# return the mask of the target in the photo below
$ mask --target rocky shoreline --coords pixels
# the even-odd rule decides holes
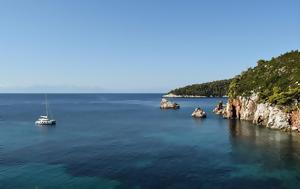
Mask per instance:
[[[212,96],[208,97],[210,96],[204,96],[190,95],[178,95],[170,93],[168,94],[163,95],[163,98],[216,98]],[[229,96],[222,96],[223,98],[227,98]]]
[[[259,102],[259,98],[257,94],[253,94],[249,97],[245,97],[239,96],[235,98],[230,98],[225,106],[223,106],[223,102],[220,101],[213,111],[214,113],[222,116],[228,119],[236,119],[250,121],[257,125],[262,125],[268,128],[281,130],[286,131],[296,131],[300,132],[300,112],[299,108],[292,111],[288,111],[290,107],[284,106],[279,106],[273,105],[269,103],[263,103]],[[162,109],[178,109],[180,108],[179,104],[171,102],[164,98],[161,100],[160,107]],[[200,118],[206,118],[206,113],[199,107],[194,110],[191,117]]]
[[[287,131],[296,131],[300,132],[300,109],[289,112],[285,110],[289,107],[281,107],[272,105],[268,103],[258,103],[258,95],[254,94],[247,98],[240,96],[234,99],[229,99],[227,104],[223,111],[223,117],[230,119],[237,119],[251,121],[255,124],[265,126],[272,129],[277,129]]]
[[[201,96],[187,95],[177,95],[170,93],[162,96],[164,97],[162,98],[204,98],[207,96]]]

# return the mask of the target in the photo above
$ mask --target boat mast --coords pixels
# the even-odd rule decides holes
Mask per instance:
[[[45,98],[46,108],[46,114],[48,118],[48,107],[47,98],[47,94],[45,94]]]

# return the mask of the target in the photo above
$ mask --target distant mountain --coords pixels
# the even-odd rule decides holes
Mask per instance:
[[[215,97],[219,97],[226,96],[228,92],[229,86],[232,80],[233,79],[229,79],[225,80],[221,80],[204,83],[200,84],[196,84],[190,85],[180,88],[175,89],[170,91],[168,94],[171,94],[183,96],[200,96]]]

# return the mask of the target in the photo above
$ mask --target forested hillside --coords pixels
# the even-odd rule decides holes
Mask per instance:
[[[195,96],[220,97],[227,95],[230,82],[231,82],[231,79],[226,79],[228,80],[221,80],[210,82],[199,84],[195,84],[187,86],[173,90],[168,93],[171,93],[177,95],[191,95]]]
[[[279,105],[284,105],[297,104],[297,101],[300,101],[300,51],[291,51],[280,56],[272,59],[268,61],[264,60],[259,60],[256,67],[250,68],[234,78],[231,83],[229,89],[229,97],[234,98],[237,96],[250,96],[253,92],[258,94],[260,102],[268,102],[272,104]]]

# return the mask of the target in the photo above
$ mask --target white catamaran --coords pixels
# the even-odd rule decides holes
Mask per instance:
[[[50,118],[48,114],[48,108],[47,95],[45,95],[45,99],[46,111],[46,115],[41,115],[35,123],[37,125],[54,125],[56,124],[56,120]]]

